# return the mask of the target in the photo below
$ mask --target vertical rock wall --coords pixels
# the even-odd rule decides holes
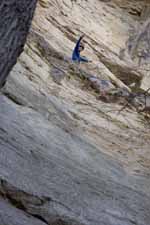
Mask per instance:
[[[0,22],[0,86],[2,86],[6,79],[12,67],[16,62],[17,58],[22,51],[31,22],[36,3],[36,0],[1,0],[0,3],[0,13],[1,17]]]

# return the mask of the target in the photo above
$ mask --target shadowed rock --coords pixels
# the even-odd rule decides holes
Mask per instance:
[[[1,17],[0,24],[0,74],[0,87],[3,86],[9,73],[12,68],[12,67],[16,62],[18,57],[22,51],[31,22],[36,3],[36,0],[10,0],[4,1],[6,0],[1,0],[0,5],[0,13]]]

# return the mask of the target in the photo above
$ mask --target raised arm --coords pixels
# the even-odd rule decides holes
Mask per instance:
[[[83,39],[84,35],[82,35],[77,42],[74,50],[77,52],[79,52],[79,48],[81,40]]]
[[[82,35],[77,42],[72,54],[72,60],[75,61],[86,61],[84,59],[82,60],[80,56],[80,50],[79,52],[80,43],[84,36],[85,35]]]

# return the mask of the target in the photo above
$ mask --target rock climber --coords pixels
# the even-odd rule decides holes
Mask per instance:
[[[91,62],[91,60],[88,60],[85,56],[81,56],[80,54],[84,49],[85,47],[83,41],[84,35],[82,35],[77,42],[72,54],[72,60],[80,63],[81,62]]]

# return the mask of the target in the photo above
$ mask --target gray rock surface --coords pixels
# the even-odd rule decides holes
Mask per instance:
[[[32,20],[34,9],[35,11],[36,0],[25,0],[21,1],[11,0],[4,1],[6,0],[1,0],[0,5],[0,13],[1,17],[0,24],[0,56],[1,60],[0,65],[0,85],[1,87],[4,83],[8,75],[11,70],[13,65],[16,64],[17,59],[20,54],[23,50],[23,47],[25,43],[27,34]]]
[[[1,182],[0,187],[0,193],[2,197],[0,208],[1,221],[7,221],[3,224],[9,224],[6,218],[6,211],[9,219],[14,213],[14,218],[12,218],[13,224],[22,224],[22,219],[26,225],[27,216],[29,216],[29,224],[60,224],[78,224],[121,224],[138,224],[140,225],[149,223],[150,215],[149,211],[150,207],[150,197],[134,186],[134,182],[133,178],[127,176],[117,161],[107,156],[93,146],[79,134],[65,132],[62,128],[50,123],[39,114],[31,109],[24,107],[17,106],[4,96],[0,96],[1,103],[0,116],[1,121],[0,132],[0,150],[1,148],[0,178]]]

